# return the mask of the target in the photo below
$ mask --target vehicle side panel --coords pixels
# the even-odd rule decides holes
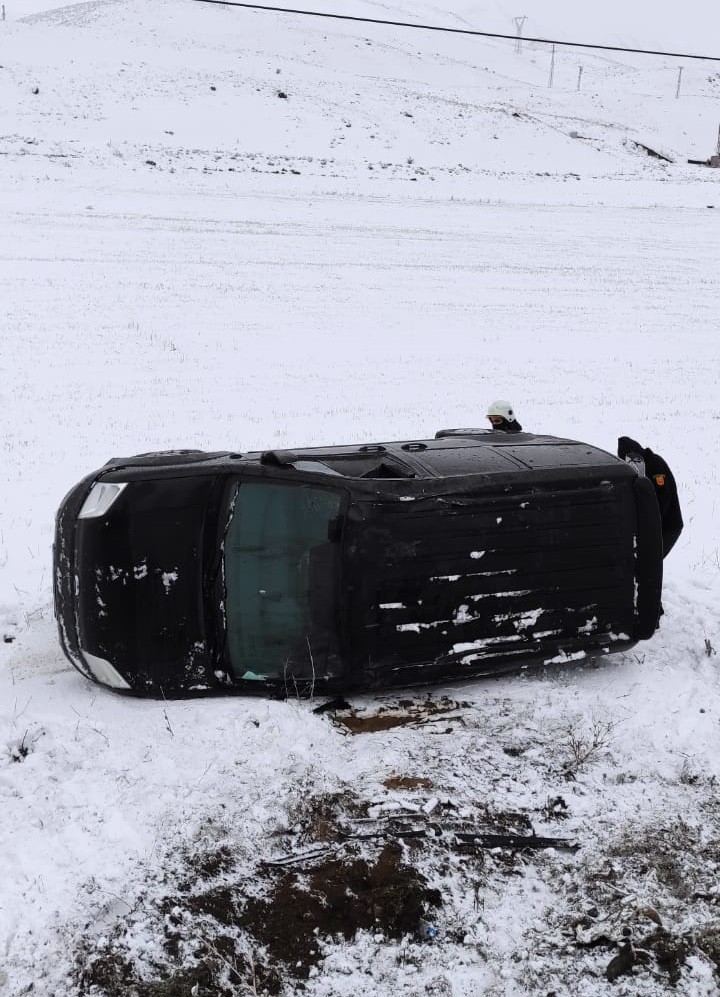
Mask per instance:
[[[636,503],[632,479],[579,488],[541,488],[509,495],[483,494],[418,502],[374,504],[362,526],[354,528],[348,576],[356,579],[353,619],[357,668],[365,670],[372,682],[421,680],[424,670],[458,676],[501,669],[517,658],[551,659],[577,653],[577,649],[616,650],[635,641],[635,561]]]

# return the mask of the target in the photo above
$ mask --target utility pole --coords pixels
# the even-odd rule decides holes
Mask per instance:
[[[678,70],[678,74],[676,91],[675,98],[678,99],[680,95],[681,87],[681,83],[683,71],[683,67],[681,65]]]
[[[581,90],[581,86],[583,73],[583,67],[581,64],[578,68],[577,86],[576,89],[578,92]]]
[[[552,47],[551,58],[550,71],[548,85],[549,88],[552,88],[554,83],[555,61],[555,46],[553,43]]]
[[[520,16],[513,19],[516,26],[516,31],[515,54],[518,55],[522,54],[522,33],[524,24],[527,19],[527,16]]]

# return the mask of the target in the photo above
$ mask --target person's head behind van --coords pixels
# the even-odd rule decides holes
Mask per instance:
[[[503,400],[496,400],[489,407],[486,414],[494,430],[506,432],[521,432],[522,428],[517,419],[511,404],[507,401]]]

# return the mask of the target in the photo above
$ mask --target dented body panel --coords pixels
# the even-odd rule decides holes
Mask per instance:
[[[338,692],[492,674],[533,664],[553,664],[625,649],[655,632],[660,607],[662,552],[658,508],[649,482],[617,457],[581,443],[542,436],[462,430],[442,432],[433,440],[244,454],[167,454],[113,461],[74,488],[58,512],[55,549],[55,602],[61,642],[72,663],[93,680],[138,694],[171,696],[236,691],[283,695]],[[105,515],[87,519],[78,516],[83,502],[97,483],[121,482],[125,488]]]

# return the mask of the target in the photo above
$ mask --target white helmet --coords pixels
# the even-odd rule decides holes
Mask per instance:
[[[500,417],[511,423],[516,421],[515,413],[510,402],[503,400],[495,400],[489,407],[486,414],[488,418],[493,417]]]

